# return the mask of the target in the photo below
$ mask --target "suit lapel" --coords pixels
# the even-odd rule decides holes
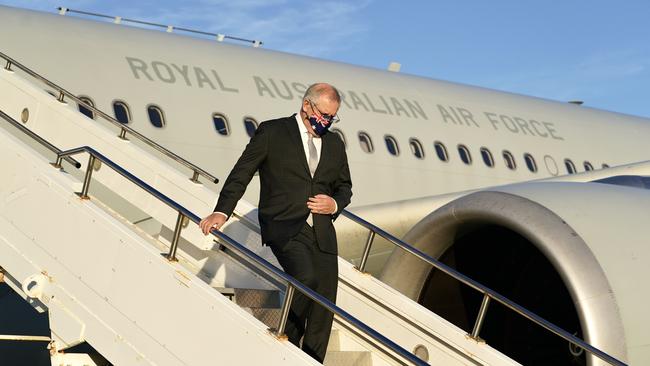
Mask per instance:
[[[311,177],[307,160],[302,142],[295,115],[287,118],[286,121],[286,126],[289,132],[289,135],[292,143],[295,148],[296,155],[303,166],[307,175]]]

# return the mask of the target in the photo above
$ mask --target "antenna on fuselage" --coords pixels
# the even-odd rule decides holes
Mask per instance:
[[[388,71],[395,72],[400,72],[401,66],[401,64],[397,62],[391,62],[388,67]]]
[[[246,43],[250,43],[253,47],[258,48],[264,43],[259,40],[254,40],[221,34],[208,32],[170,25],[166,25],[132,19],[124,18],[120,16],[114,16],[71,9],[63,7],[58,7],[58,15],[65,15],[68,13],[74,13],[98,18],[111,19],[114,24],[121,24],[125,22],[165,29],[166,33],[173,33],[177,31],[185,32],[193,34],[197,34],[205,36],[209,36],[215,39],[219,42],[223,42],[225,40],[229,40]]]

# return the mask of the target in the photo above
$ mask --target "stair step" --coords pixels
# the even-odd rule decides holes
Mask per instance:
[[[277,308],[246,308],[246,310],[250,312],[253,316],[262,322],[270,328],[277,329],[280,319],[281,313],[281,309]]]
[[[328,346],[328,350],[335,351],[365,351],[368,349],[363,345],[355,340],[348,334],[334,327],[331,332]]]
[[[277,290],[253,289],[229,288],[216,288],[219,292],[228,297],[234,302],[242,307],[249,308],[281,308],[281,293]]]
[[[343,346],[343,344],[344,343],[341,339],[342,336],[340,331],[338,329],[334,328],[333,328],[330,334],[330,337],[328,345],[328,350],[335,351],[340,351],[347,348]]]
[[[329,366],[372,366],[372,361],[371,352],[367,351],[328,351],[325,356],[324,365]]]

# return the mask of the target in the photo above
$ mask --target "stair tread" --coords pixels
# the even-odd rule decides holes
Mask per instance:
[[[325,356],[324,365],[329,366],[372,366],[372,357],[371,352],[367,351],[328,351]]]
[[[280,319],[281,313],[281,309],[271,308],[273,309],[265,308],[244,308],[256,318],[262,322],[266,325],[271,328],[277,328]]]
[[[242,307],[255,308],[280,308],[281,304],[281,294],[279,290],[271,289],[254,289],[232,288],[214,288],[225,296],[229,297],[233,301]]]

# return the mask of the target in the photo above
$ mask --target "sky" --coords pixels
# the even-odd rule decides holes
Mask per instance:
[[[263,41],[266,48],[386,70],[390,62],[401,63],[401,72],[429,78],[445,80],[561,101],[582,100],[585,106],[650,117],[650,0],[555,0],[533,1],[511,0],[419,0],[388,1],[384,0],[184,0],[108,1],[86,0],[53,1],[47,0],[0,0],[0,4],[54,12],[58,6],[184,27]]]

